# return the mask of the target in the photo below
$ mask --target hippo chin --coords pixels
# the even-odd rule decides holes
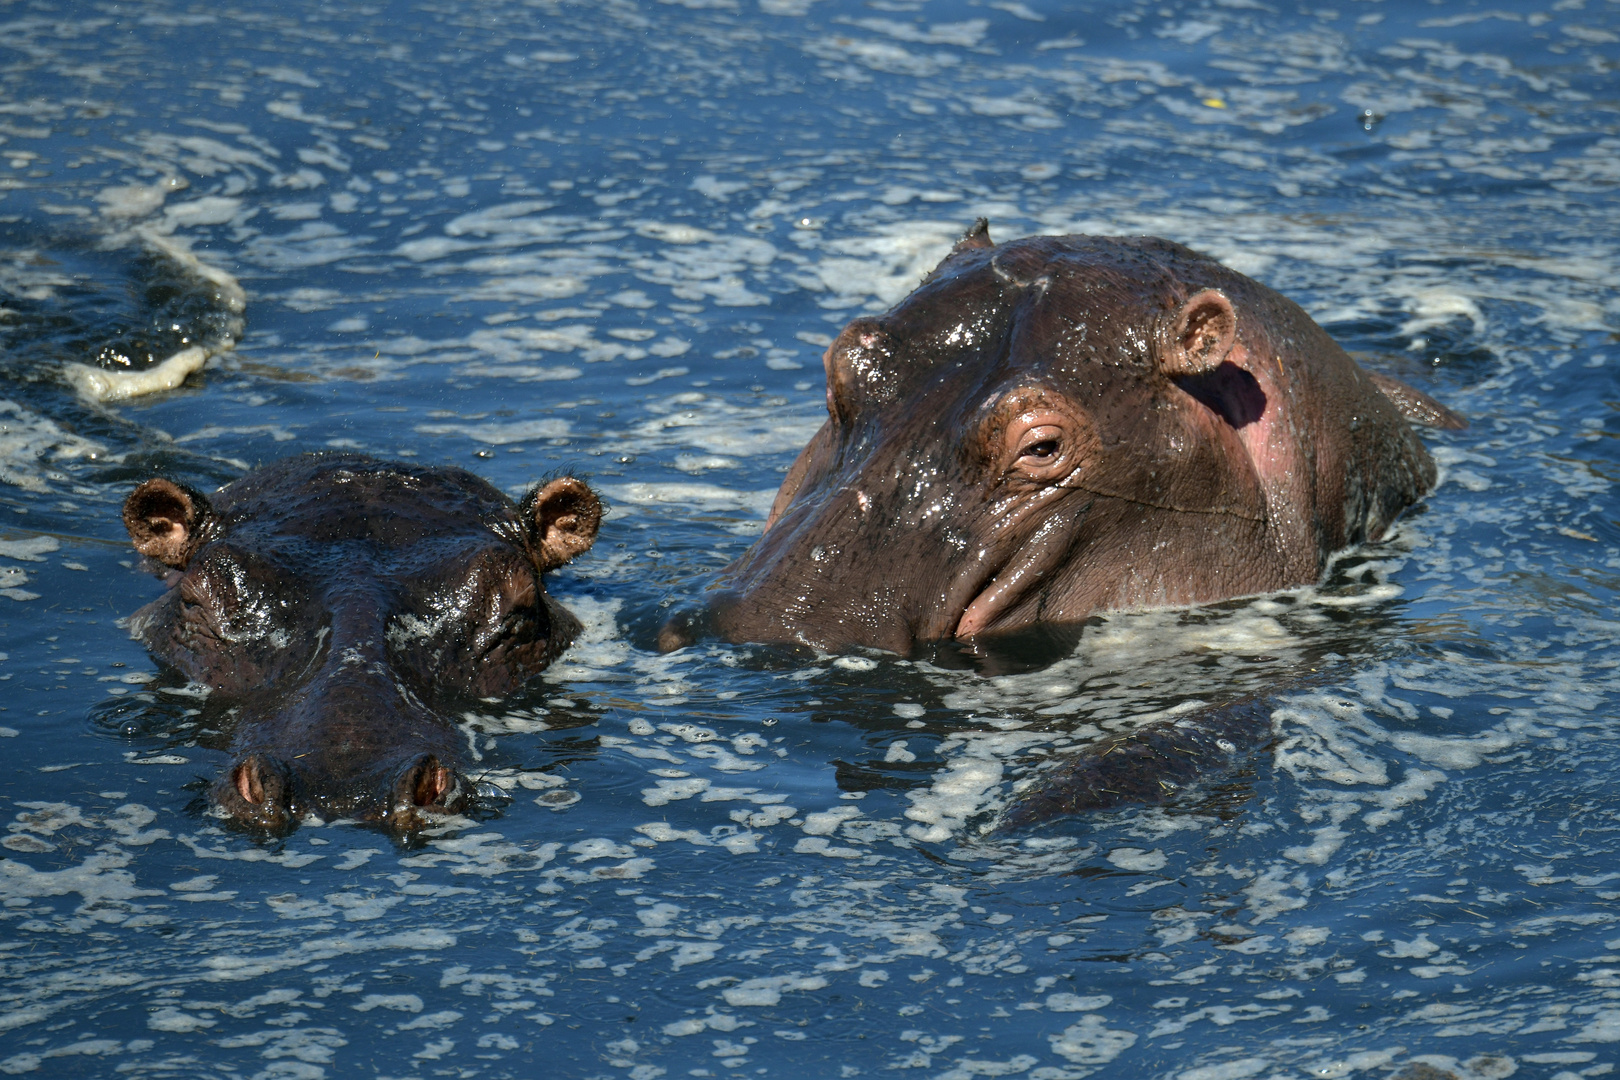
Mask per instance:
[[[272,464],[208,496],[166,479],[149,479],[128,496],[122,515],[137,550],[169,568],[164,595],[131,616],[130,630],[156,657],[209,690],[233,724],[232,764],[210,790],[210,800],[226,816],[248,827],[283,832],[309,814],[367,820],[405,831],[424,822],[424,811],[458,811],[468,804],[473,788],[463,770],[465,739],[447,719],[456,702],[507,694],[546,668],[579,631],[579,623],[547,594],[541,577],[592,546],[603,511],[585,483],[565,476],[536,489],[518,504],[465,470],[372,460],[362,455],[312,455]]]
[[[1397,515],[1432,487],[1436,469],[1408,421],[1461,427],[1454,413],[1406,385],[1364,371],[1296,305],[1262,285],[1178,244],[1154,238],[1035,237],[995,246],[982,219],[913,293],[885,314],[851,322],[825,353],[828,419],[787,473],[761,538],[721,575],[704,618],[671,621],[659,635],[662,649],[681,647],[701,624],[730,640],[883,649],[906,655],[918,644],[1077,623],[1101,611],[1196,604],[1318,581],[1331,552],[1382,535]]]

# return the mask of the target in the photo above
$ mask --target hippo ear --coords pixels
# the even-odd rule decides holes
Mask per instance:
[[[995,243],[990,238],[988,220],[982,217],[977,219],[954,245],[950,251],[932,271],[924,278],[925,282],[932,280],[951,259],[966,251],[993,248]]]
[[[992,248],[994,244],[989,233],[988,219],[980,216],[954,245],[950,254],[954,255],[966,250]]]
[[[591,547],[597,535],[603,514],[602,504],[596,495],[584,482],[573,477],[561,477],[530,493],[520,508],[531,550],[542,572],[562,566]]]
[[[827,383],[826,396],[830,419],[837,424],[852,423],[867,404],[891,402],[895,393],[896,344],[878,319],[863,317],[851,321],[828,348],[823,357]]]
[[[1220,290],[1205,289],[1187,300],[1180,308],[1171,327],[1160,363],[1162,368],[1170,375],[1190,375],[1213,370],[1224,362],[1236,341],[1237,318],[1231,302]]]
[[[183,569],[201,544],[206,527],[215,516],[206,497],[190,487],[162,478],[145,481],[133,491],[124,504],[123,519],[137,551],[175,569]]]

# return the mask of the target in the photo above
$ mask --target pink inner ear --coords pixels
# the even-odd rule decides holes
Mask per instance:
[[[1258,477],[1268,488],[1288,483],[1302,474],[1305,467],[1292,443],[1289,433],[1291,429],[1287,398],[1270,374],[1242,344],[1235,344],[1228,356],[1229,362],[1238,368],[1257,375],[1257,382],[1264,396],[1264,406],[1257,418],[1237,429],[1236,434],[1243,443]]]
[[[1193,364],[1202,367],[1222,358],[1230,348],[1235,334],[1235,317],[1230,307],[1215,294],[1207,292],[1190,300],[1183,317],[1182,328],[1178,343]]]
[[[1176,334],[1171,350],[1170,367],[1186,374],[1217,368],[1238,341],[1238,319],[1225,295],[1212,288],[1206,288],[1181,306],[1181,313],[1176,319]]]
[[[583,482],[571,477],[563,477],[551,482],[535,494],[529,506],[532,549],[539,558],[542,570],[553,569],[564,564],[590,548],[595,541],[603,511],[599,499]]]
[[[138,486],[125,501],[122,517],[137,550],[172,567],[182,566],[188,557],[189,549],[198,538],[210,513],[206,498],[174,482],[161,478],[154,478]]]

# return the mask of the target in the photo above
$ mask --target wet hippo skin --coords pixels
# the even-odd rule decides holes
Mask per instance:
[[[1458,416],[1404,383],[1367,373],[1295,304],[1258,283],[1180,245],[1154,238],[1045,236],[995,245],[981,220],[912,294],[881,316],[853,320],[826,351],[828,419],[787,473],[760,539],[721,575],[704,613],[675,617],[660,631],[660,648],[679,648],[707,630],[732,640],[910,652],[920,643],[1001,635],[1045,624],[1076,624],[1097,612],[1195,604],[1316,582],[1331,552],[1382,535],[1396,516],[1433,486],[1436,469],[1409,422],[1461,427]]]
[[[210,691],[210,703],[232,718],[232,764],[211,788],[210,799],[225,815],[246,826],[274,831],[292,828],[308,813],[373,821],[401,831],[421,824],[424,810],[464,809],[473,789],[462,769],[465,738],[447,719],[455,703],[507,694],[547,667],[579,631],[578,621],[547,594],[541,576],[590,548],[602,517],[601,503],[583,481],[563,476],[535,489],[518,504],[470,472],[340,454],[297,457],[266,466],[208,496],[167,479],[148,479],[128,497],[122,514],[137,550],[167,568],[165,594],[130,617],[130,630],[161,661]]]

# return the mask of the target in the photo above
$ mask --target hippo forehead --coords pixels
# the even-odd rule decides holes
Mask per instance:
[[[986,249],[969,249],[949,257],[914,293],[882,317],[856,321],[833,348],[851,354],[850,374],[858,380],[864,368],[887,367],[891,397],[904,396],[960,373],[994,379],[1011,371],[1050,375],[1057,382],[1120,384],[1096,371],[1100,365],[1134,375],[1138,382],[1153,375],[1153,352],[1178,307],[1191,291],[1224,277],[1218,264],[1176,244],[1149,238],[1039,237]]]
[[[271,471],[227,489],[217,504],[226,534],[239,543],[260,542],[269,547],[341,545],[355,541],[382,555],[433,558],[438,552],[495,544],[518,547],[521,531],[513,504],[479,477],[455,469],[410,470],[375,462],[337,461]]]

